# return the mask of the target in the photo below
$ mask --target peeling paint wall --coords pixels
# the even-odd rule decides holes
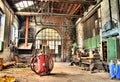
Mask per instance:
[[[109,8],[109,4],[108,0],[103,0],[101,3],[101,8],[102,22],[102,26],[103,28],[107,21],[108,22],[110,19],[110,15]],[[118,11],[119,13],[118,8],[118,7],[117,3],[118,5],[117,0],[110,0],[111,2],[111,6],[112,18],[114,18],[113,20],[115,21],[114,19],[118,20],[119,20],[119,18]]]
[[[81,17],[76,23],[76,28],[77,40],[78,45],[81,50],[83,47],[83,25],[80,21]]]
[[[83,38],[86,39],[92,37],[93,37],[94,34],[93,33],[95,26],[96,28],[95,23],[96,19],[101,19],[97,22],[99,22],[99,28],[105,27],[104,26],[106,23],[107,22],[110,20],[110,16],[109,5],[108,0],[104,0],[100,3],[100,7],[98,9],[97,7],[99,6],[96,6],[97,10],[90,10],[95,7],[95,5],[91,5],[88,10],[89,11],[84,12],[84,17],[80,19],[84,19],[87,15],[87,14],[92,13],[91,15],[92,16],[88,15],[89,16],[91,17],[86,17],[87,18],[88,18],[85,22],[84,20],[84,24],[80,23],[82,24],[79,23],[76,27],[76,28],[78,32],[77,33],[77,37],[79,37],[78,31],[79,33],[78,29],[79,27],[83,28],[81,27],[84,26],[83,31],[84,35],[81,35],[85,37]],[[119,20],[119,14],[117,13],[119,13],[118,9],[118,5],[117,0],[109,0],[111,1],[111,5],[112,17],[115,23],[117,19],[118,22]],[[97,35],[99,35],[99,32],[97,32]],[[79,41],[78,42],[80,45]],[[96,11],[96,15],[95,13]],[[81,23],[81,20],[80,21]]]
[[[73,29],[74,29],[76,28],[72,27],[73,23],[68,19],[64,17],[55,17],[54,19],[54,17],[51,19],[48,18],[48,21],[47,18],[44,20],[40,20],[43,22],[41,23],[45,23],[43,25],[39,23],[40,24],[35,24],[35,22],[30,22],[29,25],[30,27],[34,28],[35,32],[35,34],[41,30],[46,28],[50,28],[55,30],[61,35],[62,39],[62,50],[61,57],[62,61],[66,61],[67,60],[69,55],[70,55],[72,42],[72,39],[76,37],[72,37],[77,35],[73,35],[74,33],[73,34]],[[54,24],[52,27],[52,23],[53,25],[54,23],[59,26],[55,26]],[[40,16],[39,18],[38,16],[36,20],[39,20]],[[25,25],[24,23],[22,27],[23,27],[24,29]],[[51,24],[51,25],[50,27],[49,24]]]
[[[83,24],[79,23],[79,25],[78,23],[76,27],[77,33],[77,37],[79,37],[79,32],[80,32],[78,28],[81,27],[81,29],[84,25],[83,31],[84,35],[82,35],[83,39],[86,39],[91,37],[92,38],[93,36],[92,29],[96,27],[95,24],[96,20],[95,22],[95,19],[98,19],[99,31],[98,35],[100,36],[98,43],[99,42],[100,51],[99,52],[101,56],[102,54],[102,29],[106,23],[110,20],[110,14],[109,3],[108,1],[110,0],[105,0],[102,0],[102,2],[96,6],[94,6],[95,8],[89,12],[90,11],[84,12],[84,17],[82,18],[81,19],[80,23],[81,21],[82,23],[85,18],[85,16],[87,16],[86,19],[88,18],[89,21]],[[116,23],[118,22],[119,24],[120,18],[119,20],[120,16],[118,6],[118,0],[111,0],[109,1],[111,1],[111,8],[112,20]],[[95,17],[93,19],[92,17],[94,14],[94,12],[97,12]],[[80,38],[79,38],[78,39],[78,43],[80,47],[79,39],[80,41]],[[89,43],[88,44],[87,46],[89,46]],[[95,42],[93,41],[92,41],[93,43]],[[83,43],[85,42],[84,40]],[[88,10],[90,10],[89,8]],[[88,13],[88,17],[87,15]],[[89,42],[91,41],[87,41]],[[92,49],[91,47],[90,49]]]
[[[19,26],[18,19],[17,18],[11,10],[10,8],[4,0],[4,3],[0,0],[0,6],[1,10],[5,16],[5,21],[4,34],[3,47],[2,45],[3,49],[0,53],[0,57],[3,57],[4,59],[4,61],[6,61],[10,60],[10,53],[9,48],[10,34],[10,30],[12,25],[15,25],[18,30]]]

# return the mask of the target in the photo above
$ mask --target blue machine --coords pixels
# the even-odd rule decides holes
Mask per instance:
[[[116,77],[115,68],[116,67],[114,63],[110,63],[109,66],[109,71],[111,78],[112,79]]]
[[[102,38],[110,37],[115,36],[119,36],[120,38],[120,29],[117,23],[114,23],[114,21],[112,21],[112,25],[111,27],[110,21],[110,20],[107,22],[106,23],[102,29]]]
[[[116,65],[116,79],[120,79],[120,65]]]

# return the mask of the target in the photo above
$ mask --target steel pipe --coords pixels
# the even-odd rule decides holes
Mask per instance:
[[[78,18],[82,16],[80,15],[76,15],[68,14],[64,14],[52,13],[43,13],[31,12],[17,12],[14,14],[22,16],[44,16],[42,15],[47,16],[61,16],[72,17],[76,17],[74,18],[78,17]]]

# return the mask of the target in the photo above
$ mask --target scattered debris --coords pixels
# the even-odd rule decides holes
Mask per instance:
[[[15,68],[25,68],[29,67],[29,65],[25,63],[16,63],[16,65],[12,67]]]
[[[7,62],[3,64],[3,68],[5,68],[15,65],[15,64],[14,60],[13,62]]]

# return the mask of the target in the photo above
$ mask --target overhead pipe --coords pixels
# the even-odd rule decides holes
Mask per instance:
[[[26,29],[25,33],[26,31],[25,36],[25,47],[29,46],[28,45],[28,31],[29,23],[29,19],[27,15],[26,20]]]
[[[48,16],[63,16],[64,18],[64,16],[68,17],[72,17],[76,18],[83,17],[80,15],[76,15],[68,14],[64,14],[52,13],[44,13],[32,12],[15,12],[16,15],[25,16],[43,16],[41,15],[45,16],[43,15]]]

